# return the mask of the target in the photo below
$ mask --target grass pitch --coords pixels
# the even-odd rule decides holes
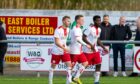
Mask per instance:
[[[19,77],[5,76],[0,76],[0,84],[48,84],[48,78],[46,77],[39,77],[41,78],[33,77]],[[140,77],[115,77],[117,78],[111,77],[101,77],[101,79],[100,84],[140,84]],[[55,77],[54,78],[54,84],[65,84],[65,80],[66,78],[61,76],[57,76]],[[91,77],[81,77],[81,79],[83,83],[84,84],[93,84],[94,79]]]

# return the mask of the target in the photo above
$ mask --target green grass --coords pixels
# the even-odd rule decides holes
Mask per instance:
[[[41,78],[33,77],[14,77],[4,76],[0,76],[0,84],[48,84],[48,78],[46,77],[39,77]],[[132,77],[134,78],[126,77],[116,77],[118,78],[110,77],[101,77],[101,84],[140,84],[140,77]],[[65,78],[63,77],[58,77],[58,76],[54,78],[54,84],[65,84]],[[83,82],[83,84],[93,84],[93,78],[91,77],[82,77],[81,79]]]

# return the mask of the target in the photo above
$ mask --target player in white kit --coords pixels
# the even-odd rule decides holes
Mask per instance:
[[[108,50],[104,47],[99,38],[100,36],[101,30],[99,26],[100,26],[101,20],[100,16],[97,15],[93,17],[93,22],[95,23],[91,25],[86,29],[84,30],[83,35],[83,40],[92,47],[90,48],[92,49],[90,49],[85,46],[83,46],[83,51],[85,55],[87,58],[89,65],[95,65],[96,67],[96,69],[94,75],[95,79],[94,84],[99,84],[100,72],[101,64],[102,60],[99,52],[97,46],[97,44],[103,48],[106,53],[108,53]]]
[[[90,45],[86,44],[82,39],[82,29],[80,28],[84,23],[84,17],[81,15],[77,15],[75,18],[76,23],[76,27],[75,25],[71,31],[71,39],[70,50],[72,65],[74,66],[76,63],[77,62],[81,64],[82,65],[80,65],[78,70],[76,70],[75,74],[73,76],[73,81],[77,83],[78,84],[82,84],[80,80],[79,79],[80,75],[82,74],[85,69],[85,68],[88,64],[88,62],[84,54],[83,55],[82,46],[88,46],[86,47],[90,48]]]
[[[52,54],[51,63],[51,67],[49,73],[49,84],[53,84],[53,72],[56,66],[57,65],[58,65],[60,61],[64,62],[66,64],[67,68],[66,70],[67,74],[67,78],[70,84],[76,84],[72,82],[72,78],[71,73],[72,69],[71,60],[68,47],[66,44],[67,39],[69,31],[70,19],[70,17],[68,16],[64,16],[62,20],[63,24],[63,25],[55,29],[54,38],[54,45],[52,49]]]

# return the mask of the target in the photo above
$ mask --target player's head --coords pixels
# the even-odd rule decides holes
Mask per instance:
[[[70,17],[68,16],[64,16],[62,19],[63,25],[67,27],[69,27],[71,22],[70,19]]]
[[[94,17],[93,15],[93,21],[96,26],[100,26],[101,22],[101,17],[99,15],[95,15]]]
[[[109,22],[109,15],[104,15],[103,18],[103,22],[106,24],[110,23]]]
[[[119,20],[119,24],[121,25],[125,25],[126,20],[125,16],[121,16]]]
[[[75,18],[76,23],[82,26],[84,23],[84,16],[82,15],[76,15]]]

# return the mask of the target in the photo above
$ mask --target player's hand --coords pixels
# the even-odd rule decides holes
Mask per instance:
[[[104,48],[104,52],[107,53],[109,53],[108,49]]]
[[[87,44],[87,46],[86,44],[87,48],[91,49],[91,46]]]
[[[95,46],[91,46],[91,50],[94,52],[96,52],[95,48],[93,47]]]
[[[62,49],[65,51],[63,52],[69,52],[71,51],[67,48]]]

